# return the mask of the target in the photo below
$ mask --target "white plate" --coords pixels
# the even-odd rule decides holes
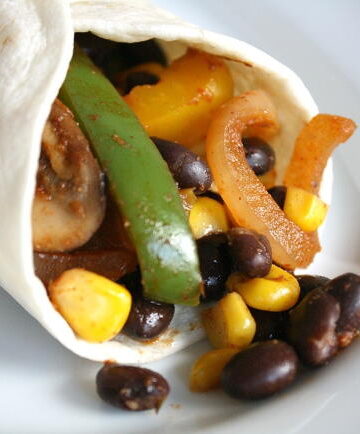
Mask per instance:
[[[253,403],[237,402],[218,392],[203,395],[191,394],[187,389],[187,377],[192,361],[206,348],[206,344],[199,344],[191,349],[150,366],[165,375],[171,381],[172,393],[158,415],[152,413],[130,414],[113,409],[97,399],[94,382],[95,375],[100,365],[80,359],[62,347],[52,338],[4,292],[0,292],[0,432],[5,433],[121,433],[171,432],[228,433],[236,431],[248,434],[314,433],[318,434],[359,433],[360,417],[358,412],[360,341],[340,355],[329,366],[309,373],[288,390],[269,400]],[[358,52],[360,11],[360,4],[357,0],[338,2],[331,0],[288,2],[284,0],[258,1],[220,0],[157,0],[156,3],[169,9],[188,20],[213,30],[243,39],[263,49],[295,70],[309,87],[322,112],[341,114],[360,122],[360,61]],[[360,205],[359,201],[360,179],[357,175],[360,163],[359,134],[356,134],[345,146],[337,151],[334,163],[335,179],[333,205],[326,225],[324,250],[310,271],[332,276],[347,271],[360,272]]]

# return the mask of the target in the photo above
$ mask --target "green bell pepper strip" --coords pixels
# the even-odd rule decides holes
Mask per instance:
[[[136,117],[109,81],[80,49],[76,48],[64,83],[60,92],[60,98],[72,111],[82,130],[88,138],[99,161],[107,175],[112,193],[122,212],[129,232],[136,249],[141,269],[145,296],[153,300],[176,304],[195,305],[199,303],[201,277],[195,243],[174,181],[165,162]]]

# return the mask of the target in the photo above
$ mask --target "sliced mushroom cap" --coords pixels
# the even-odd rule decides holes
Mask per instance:
[[[72,250],[86,243],[99,227],[104,217],[105,207],[104,178],[97,161],[92,154],[87,140],[77,124],[70,110],[57,99],[53,104],[51,112],[44,128],[35,195],[33,203],[32,221],[33,233],[33,246],[36,251],[49,252],[60,252]]]

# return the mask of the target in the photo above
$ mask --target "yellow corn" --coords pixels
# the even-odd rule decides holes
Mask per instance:
[[[220,349],[212,350],[202,355],[193,365],[190,373],[189,384],[190,390],[194,392],[205,392],[209,390],[214,389],[220,386],[220,378],[223,369],[233,356],[239,352],[239,349],[229,348],[222,348]]]
[[[191,210],[189,216],[189,223],[195,238],[198,239],[211,233],[220,232],[226,232],[228,229],[228,222],[226,212],[224,206],[220,203],[213,199],[205,197],[201,197],[196,201]]]
[[[110,339],[119,333],[126,321],[130,312],[131,306],[131,295],[125,287],[115,283],[108,279],[95,273],[81,269],[75,268],[64,272],[54,281],[49,284],[49,296],[54,306],[66,320],[77,335],[85,340],[93,342],[102,342]]]
[[[298,282],[294,276],[273,264],[270,271],[265,277],[261,278],[246,279],[238,273],[233,274],[228,280],[227,285],[230,289],[239,293],[243,298],[248,306],[261,310],[277,312],[288,310],[295,305],[299,297],[300,289]]]
[[[239,350],[248,346],[251,342],[254,336],[256,328],[255,322],[248,308],[239,294],[235,292],[228,294],[219,301],[213,306],[207,309],[202,312],[202,321],[205,331],[210,342],[215,348],[236,348]]]
[[[287,189],[284,206],[284,211],[288,218],[298,225],[299,227],[305,231],[310,232],[317,230],[319,226],[323,223],[326,217],[328,209],[328,205],[325,203],[315,195],[305,190],[295,187],[288,186]]]
[[[184,189],[180,189],[179,191],[180,199],[181,197],[183,207],[188,214],[190,211],[197,201],[197,197],[194,192],[195,191],[191,188],[188,188]]]

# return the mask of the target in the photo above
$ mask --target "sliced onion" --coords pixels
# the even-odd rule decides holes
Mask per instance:
[[[293,154],[284,178],[284,184],[288,186],[294,186],[308,191],[312,193],[317,194],[319,190],[323,173],[329,158],[334,150],[339,144],[344,142],[352,135],[357,125],[350,119],[338,116],[326,114],[319,114],[312,119],[303,129],[297,138]]]
[[[263,185],[248,165],[241,140],[243,135],[250,135],[268,139],[278,131],[279,127],[276,117],[276,113],[271,101],[265,92],[257,90],[248,92],[232,99],[219,108],[211,123],[208,133],[206,144],[206,154],[215,182],[224,201],[237,225],[243,226],[259,232],[267,237],[271,245],[273,253],[273,260],[284,268],[293,269],[309,265],[320,248],[316,233],[305,233],[296,224],[289,220],[268,193]]]

